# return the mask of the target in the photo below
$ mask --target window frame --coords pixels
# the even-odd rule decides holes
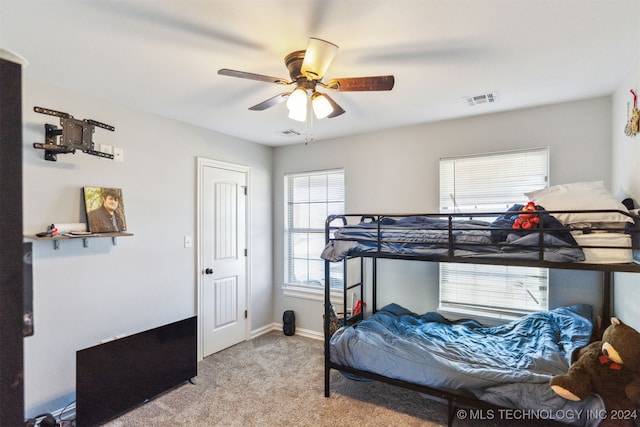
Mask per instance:
[[[292,233],[312,235],[321,240],[323,249],[325,241],[325,230],[324,221],[329,214],[340,214],[345,212],[345,175],[344,168],[333,168],[329,169],[304,172],[288,173],[284,174],[284,252],[283,291],[285,295],[290,296],[320,301],[324,300],[324,260],[320,258],[320,252],[314,257],[310,251],[306,255],[307,271],[309,271],[309,261],[313,261],[323,271],[319,274],[317,285],[310,284],[310,276],[307,276],[307,283],[296,282],[292,280],[293,262],[295,257],[293,245],[293,237]],[[331,199],[328,190],[329,185],[325,186],[326,197],[323,202],[316,201],[312,202],[310,197],[305,201],[299,202],[291,199],[293,179],[300,178],[323,177],[327,178],[331,175],[340,175],[342,187],[336,190],[342,193],[342,199]],[[322,219],[322,223],[312,224],[312,219],[309,218],[309,225],[305,227],[292,227],[296,220],[293,205],[305,205],[321,203],[325,205],[326,214]],[[340,296],[343,284],[332,286],[331,293]],[[330,205],[342,204],[341,212],[331,211]],[[311,208],[306,210],[310,216]],[[297,257],[298,261],[305,259]]]

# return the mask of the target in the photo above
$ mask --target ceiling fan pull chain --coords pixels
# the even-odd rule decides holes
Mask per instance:
[[[305,145],[308,145],[309,142],[313,142],[313,125],[314,115],[312,111],[311,105],[308,105],[307,112],[307,119],[305,122],[306,128]]]

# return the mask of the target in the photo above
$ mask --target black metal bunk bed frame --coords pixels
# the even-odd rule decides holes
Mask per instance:
[[[357,214],[329,215],[325,223],[325,241],[327,245],[332,239],[332,233],[340,227],[331,225],[334,221],[341,220],[344,226],[348,224],[348,218],[368,219],[377,222],[377,252],[361,252],[354,255],[349,255],[342,261],[343,265],[343,303],[344,311],[342,319],[343,325],[354,325],[364,319],[365,308],[355,315],[348,315],[348,293],[354,289],[359,289],[360,299],[365,300],[364,284],[365,270],[364,259],[371,259],[372,312],[377,311],[377,259],[392,259],[456,263],[463,263],[535,267],[554,269],[598,271],[602,273],[602,310],[603,328],[608,324],[613,308],[613,272],[631,272],[640,273],[640,264],[634,256],[635,262],[616,264],[598,264],[582,262],[567,262],[545,261],[544,256],[543,228],[539,229],[538,259],[497,258],[485,257],[463,257],[454,255],[456,244],[452,243],[453,223],[456,218],[478,217],[478,214],[465,214],[419,214],[387,215]],[[381,219],[386,218],[418,216],[448,217],[449,225],[448,230],[449,240],[447,255],[413,255],[386,253],[381,250]],[[330,358],[331,320],[331,261],[325,260],[324,322],[325,384],[325,397],[330,397],[330,373],[332,369],[423,393],[446,401],[448,426],[452,426],[458,408],[472,408],[482,410],[500,410],[504,408],[485,402],[467,394],[462,394],[391,378],[332,362]],[[635,252],[640,250],[640,217],[628,213],[616,211],[634,220],[635,224],[631,231],[633,236],[631,250]],[[349,284],[347,263],[353,259],[359,259],[360,274],[357,282]],[[532,424],[557,425],[565,425],[557,421],[531,419]],[[593,248],[620,249],[619,247],[603,246],[584,246]],[[583,210],[574,212],[611,212],[604,210]],[[491,212],[479,216],[494,216],[505,212]]]

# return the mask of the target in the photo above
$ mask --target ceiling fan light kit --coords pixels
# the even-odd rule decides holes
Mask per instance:
[[[293,91],[287,100],[287,107],[290,111],[295,110],[299,110],[303,108],[307,109],[307,92],[304,88],[298,87]]]
[[[311,101],[314,113],[316,118],[321,119],[328,117],[335,110],[331,104],[328,100],[326,96],[316,91],[311,97]]]
[[[337,45],[321,39],[315,38],[310,38],[301,68],[301,72],[309,80],[321,80],[329,67],[339,48]]]
[[[302,88],[296,88],[289,97],[286,103],[289,113],[288,117],[297,121],[304,122],[307,117],[308,105],[310,104],[316,118],[318,119],[322,119],[327,117],[334,112],[334,107],[330,102],[326,96],[318,92],[314,92],[309,98],[307,91]]]
[[[394,75],[339,78],[331,79],[326,85],[321,81],[338,50],[338,46],[322,39],[310,38],[307,49],[290,53],[285,58],[285,64],[289,72],[291,80],[229,69],[220,69],[217,74],[228,76],[284,85],[296,84],[296,88],[291,93],[282,93],[249,108],[254,111],[262,111],[285,101],[289,111],[289,118],[303,122],[308,120],[309,102],[317,119],[336,117],[346,112],[329,95],[315,91],[317,85],[325,89],[335,91],[387,91],[392,89],[394,85]]]
[[[304,117],[306,117],[307,101],[307,93],[305,88],[298,87],[290,94],[287,100],[286,104],[291,116],[291,115],[298,116],[304,110],[305,114],[302,120],[298,121],[304,121]],[[299,112],[299,114],[295,113]]]

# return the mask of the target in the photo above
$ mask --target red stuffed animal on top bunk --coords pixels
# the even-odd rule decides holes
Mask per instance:
[[[534,202],[528,202],[521,210],[522,213],[515,220],[513,224],[513,228],[521,228],[525,229],[534,228],[538,226],[540,222],[540,218],[536,212],[537,208]]]

